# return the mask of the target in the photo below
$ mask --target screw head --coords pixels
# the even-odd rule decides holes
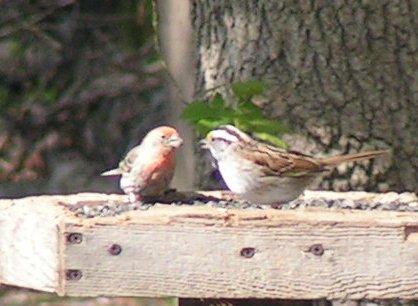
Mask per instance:
[[[310,246],[309,251],[310,252],[314,255],[317,256],[322,256],[324,252],[324,248],[323,248],[322,244],[314,244]]]
[[[72,281],[80,280],[82,278],[82,274],[81,270],[71,269],[67,270],[66,271],[66,279],[69,280],[74,280]]]
[[[254,256],[256,251],[255,248],[251,247],[244,247],[246,248],[242,248],[240,252],[240,256],[244,257],[245,258],[250,258]]]
[[[70,244],[80,244],[83,240],[83,235],[81,233],[77,233],[76,232],[72,233],[67,233],[66,238],[67,242]]]
[[[122,247],[118,244],[113,244],[109,247],[108,251],[110,254],[115,256],[119,255],[122,251]]]

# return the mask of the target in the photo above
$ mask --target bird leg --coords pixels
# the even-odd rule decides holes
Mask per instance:
[[[128,194],[129,202],[132,203],[142,202],[142,197],[140,196],[141,195],[133,192],[131,192]]]

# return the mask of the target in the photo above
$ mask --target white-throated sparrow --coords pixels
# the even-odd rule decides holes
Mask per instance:
[[[276,204],[290,201],[299,196],[318,175],[332,167],[344,162],[357,161],[374,158],[383,155],[387,151],[372,151],[325,158],[317,158],[297,152],[284,150],[255,140],[234,126],[227,125],[208,133],[207,137],[202,141],[203,147],[209,149],[216,161],[219,170],[228,188],[242,198],[255,203],[264,204]]]

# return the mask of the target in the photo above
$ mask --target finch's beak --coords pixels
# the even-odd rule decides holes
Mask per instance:
[[[203,149],[209,149],[208,142],[206,139],[203,139],[199,141],[199,143]]]
[[[180,147],[183,143],[183,139],[178,136],[174,135],[170,137],[168,142],[170,146],[175,147],[173,148],[177,148]]]

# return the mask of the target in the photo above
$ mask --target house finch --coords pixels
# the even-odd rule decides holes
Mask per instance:
[[[157,196],[167,190],[173,176],[175,168],[175,151],[183,142],[178,133],[174,128],[166,126],[161,126],[152,130],[147,134],[139,145],[130,150],[126,156],[119,164],[118,168],[107,171],[101,174],[103,176],[121,175],[120,184],[121,189],[128,195],[130,202],[140,201],[143,197],[150,196]]]

